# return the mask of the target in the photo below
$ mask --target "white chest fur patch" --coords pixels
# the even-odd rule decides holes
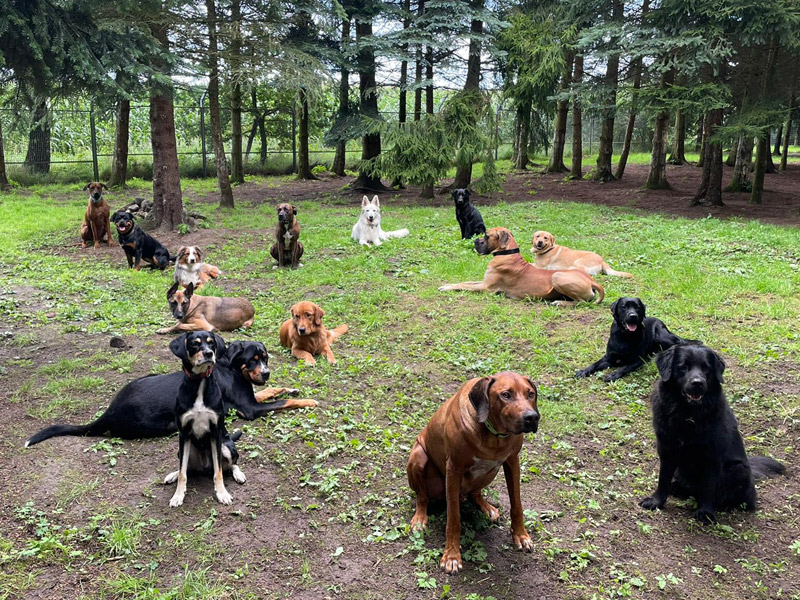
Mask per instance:
[[[203,399],[206,382],[205,379],[201,381],[195,401],[191,409],[184,413],[181,417],[181,424],[183,428],[191,421],[192,433],[196,438],[200,438],[208,433],[212,424],[216,425],[218,418],[217,413],[205,406]]]
[[[494,470],[496,470],[501,466],[502,461],[480,459],[475,457],[472,464],[465,475],[471,479],[477,479],[484,476]]]
[[[287,246],[291,244],[292,236],[291,232],[287,231],[284,235],[285,243]]]

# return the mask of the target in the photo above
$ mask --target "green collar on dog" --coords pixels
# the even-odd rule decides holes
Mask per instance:
[[[508,437],[508,433],[503,434],[499,433],[489,420],[487,419],[484,423],[488,431],[495,436],[500,438],[504,438]]]

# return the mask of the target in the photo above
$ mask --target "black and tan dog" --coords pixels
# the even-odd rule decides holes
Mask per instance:
[[[468,239],[478,235],[482,235],[486,233],[486,228],[484,222],[480,213],[470,200],[470,190],[460,188],[452,190],[452,195],[455,205],[455,214],[460,227],[462,239]]]
[[[437,410],[414,444],[407,465],[408,482],[416,494],[416,510],[410,524],[413,530],[427,527],[429,503],[446,500],[447,515],[446,544],[439,566],[451,575],[462,569],[460,546],[460,501],[468,495],[491,521],[499,520],[499,511],[482,497],[482,489],[491,484],[502,465],[506,481],[511,509],[511,529],[513,543],[518,550],[532,551],[533,543],[525,528],[520,493],[520,454],[524,433],[537,432],[539,420],[536,386],[530,378],[511,372],[503,372],[490,377],[471,379]]]
[[[296,218],[297,208],[287,203],[282,203],[277,207],[278,221],[275,232],[276,242],[270,249],[271,256],[278,262],[278,267],[290,266],[293,270],[301,266],[299,261],[304,251],[303,245],[299,241],[300,227]]]
[[[224,402],[221,391],[214,374],[217,353],[225,354],[225,344],[221,337],[209,331],[198,331],[181,335],[170,342],[170,350],[181,359],[184,374],[175,403],[174,413],[179,434],[179,469],[166,477],[165,484],[177,481],[176,491],[170,501],[170,507],[177,507],[183,504],[187,486],[187,476],[190,464],[201,465],[210,463],[212,467],[215,496],[221,504],[232,504],[232,497],[225,487],[223,477],[223,469],[234,466],[231,462],[232,456],[223,454],[223,441],[229,437],[225,428]],[[238,467],[232,471],[237,482],[244,483],[244,477]]]
[[[88,243],[93,242],[95,248],[99,248],[99,243],[104,237],[109,247],[113,246],[112,232],[110,222],[110,208],[104,199],[103,190],[108,190],[106,184],[99,182],[90,182],[84,187],[83,192],[88,190],[89,200],[81,229],[81,247],[85,249]]]
[[[248,300],[243,298],[229,298],[194,295],[194,286],[191,282],[184,290],[177,281],[167,292],[167,298],[173,317],[179,321],[174,326],[156,330],[160,334],[166,334],[184,331],[231,331],[238,328],[248,328],[253,324],[254,316],[254,308]]]
[[[651,395],[654,426],[660,463],[657,488],[652,495],[641,500],[639,505],[651,510],[663,507],[670,493],[682,497],[693,496],[697,502],[696,519],[705,524],[715,523],[717,510],[729,510],[743,506],[747,510],[756,510],[754,478],[763,479],[784,473],[785,466],[769,457],[747,456],[736,419],[726,399],[722,387],[725,364],[721,357],[705,346],[675,345],[659,355],[656,360],[660,375]]]
[[[125,252],[129,267],[138,271],[141,267],[141,261],[144,260],[151,268],[163,270],[168,267],[171,259],[169,252],[161,243],[145,232],[135,223],[133,215],[123,210],[118,210],[112,215],[111,220],[116,226],[118,233],[118,240]]]
[[[624,297],[615,301],[610,307],[613,318],[605,355],[594,363],[576,373],[577,378],[586,377],[596,372],[612,367],[617,368],[603,378],[607,382],[615,381],[633,372],[648,362],[653,355],[678,344],[702,344],[702,342],[682,338],[672,333],[661,320],[646,316],[646,307],[639,298]]]
[[[70,435],[98,437],[102,436],[129,439],[161,437],[177,432],[177,426],[174,415],[174,402],[183,379],[183,372],[162,375],[151,375],[133,380],[117,393],[104,413],[94,421],[85,425],[54,425],[41,430],[25,442],[25,448],[53,437]],[[316,406],[317,402],[310,399],[289,398],[300,394],[298,389],[279,387],[265,388],[255,394],[254,386],[264,386],[270,377],[267,351],[263,343],[250,341],[235,341],[227,345],[225,353],[221,357],[218,349],[215,370],[215,378],[221,390],[226,413],[234,409],[242,419],[253,420],[276,411]]]
[[[474,243],[477,254],[494,256],[486,270],[482,281],[466,282],[441,286],[438,291],[447,291],[458,290],[503,293],[509,298],[518,299],[528,298],[550,300],[557,305],[574,305],[581,301],[600,303],[604,297],[604,288],[581,271],[575,270],[552,271],[537,268],[528,262],[521,256],[519,248],[510,231],[500,227],[495,227],[488,230],[484,237],[476,238]]]

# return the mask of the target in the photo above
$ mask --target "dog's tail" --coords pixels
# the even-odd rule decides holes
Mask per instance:
[[[603,286],[592,280],[591,284],[591,288],[595,294],[595,295],[592,301],[597,304],[599,304],[604,300],[605,294]]]
[[[408,229],[404,228],[399,230],[391,231],[383,231],[381,236],[383,239],[400,238],[407,237],[410,233]]]
[[[603,262],[602,267],[602,272],[607,275],[623,277],[632,279],[633,275],[627,272],[617,271],[612,268],[605,262]]]
[[[331,341],[348,332],[350,327],[346,324],[341,325],[328,331]]]
[[[766,479],[785,474],[786,469],[785,465],[774,459],[769,457],[753,456],[748,458],[751,469],[755,479]]]
[[[28,447],[53,437],[64,436],[102,436],[107,432],[101,418],[86,425],[73,425],[61,424],[48,427],[40,431],[25,441],[24,447]]]

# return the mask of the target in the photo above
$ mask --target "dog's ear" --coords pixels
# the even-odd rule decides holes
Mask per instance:
[[[186,360],[188,357],[186,349],[185,341],[188,334],[189,333],[185,333],[175,338],[170,342],[169,347],[173,354],[182,360]]]
[[[504,229],[499,232],[498,236],[498,240],[501,248],[505,247],[509,242],[511,236],[509,232]]]
[[[289,308],[290,315],[291,314],[293,318],[295,314],[295,308],[297,305],[296,303]]]
[[[675,354],[679,346],[673,346],[668,349],[660,353],[656,358],[656,363],[660,376],[663,381],[668,382],[673,378],[673,366],[675,358]]]
[[[523,376],[523,377],[529,384],[532,388],[534,393],[534,401],[533,399],[534,405],[535,405],[538,398],[538,389],[537,387],[531,378],[527,376]]]
[[[638,305],[641,309],[643,319],[646,315],[646,305],[638,298],[636,298]]]
[[[454,200],[458,197],[457,196],[458,193],[456,189],[452,189],[454,190],[451,190],[451,195]]]
[[[297,209],[293,204],[292,206],[292,211],[293,215],[297,215]]]
[[[105,183],[101,183],[102,190],[103,189],[108,190],[108,188],[106,184]]]
[[[616,319],[617,309],[622,298],[620,298],[611,304],[610,309],[615,319]]]
[[[216,347],[216,358],[219,359],[226,356],[226,352],[227,350],[225,342],[223,338],[214,332],[213,335]]]
[[[167,293],[167,297],[168,301],[175,293],[178,289],[180,284],[178,283],[180,282],[176,282],[168,289]]]
[[[370,202],[369,199],[367,195],[364,195],[362,199],[362,208],[366,207]]]
[[[465,189],[464,192],[466,202],[470,200],[471,192],[469,189]]]
[[[371,202],[377,209],[380,205],[379,198],[377,195],[374,195]]]
[[[89,183],[87,183],[82,190],[83,191],[89,190],[88,189],[91,182]]]
[[[548,236],[552,245],[555,245],[556,238],[553,234],[548,232]]]
[[[715,375],[720,384],[724,383],[723,375],[726,368],[725,360],[717,353],[712,350],[708,349],[708,351],[712,356],[711,360]]]
[[[233,366],[239,361],[244,350],[244,342],[239,341],[235,341],[230,343],[227,347],[225,354],[225,358],[228,363]]]
[[[469,398],[477,413],[477,421],[480,423],[485,423],[489,415],[489,399],[488,392],[490,387],[495,380],[495,377],[484,377],[474,385],[469,394]]]
[[[191,281],[185,289],[185,299],[188,300],[190,299],[194,292],[194,283],[192,282]]]
[[[322,308],[316,305],[315,304],[314,320],[314,324],[319,328],[322,324],[322,318],[325,314]]]
[[[176,257],[178,259],[182,257],[186,254],[188,250],[186,246],[182,246],[178,249]]]
[[[197,261],[199,262],[203,262],[203,256],[202,252],[199,247],[195,247],[195,253],[197,257]]]

